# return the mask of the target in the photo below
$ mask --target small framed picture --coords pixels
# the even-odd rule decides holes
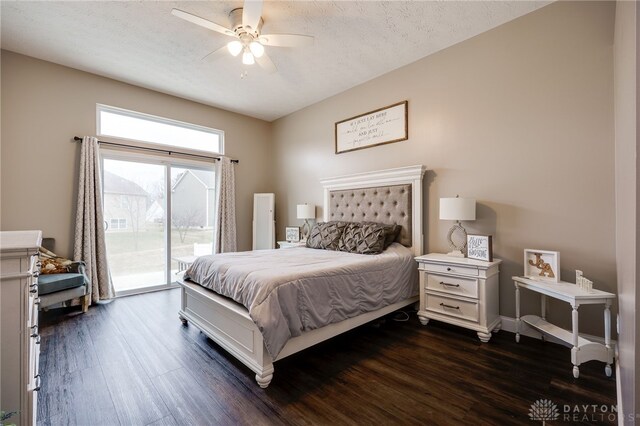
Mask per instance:
[[[556,283],[560,281],[560,253],[556,251],[552,251],[531,249],[524,249],[524,275],[526,278],[543,281],[556,282]]]
[[[470,259],[480,260],[489,262],[493,262],[492,235],[487,235],[469,234],[467,237],[467,257]]]
[[[289,242],[299,242],[300,240],[300,228],[298,227],[287,227],[285,228],[286,240]]]

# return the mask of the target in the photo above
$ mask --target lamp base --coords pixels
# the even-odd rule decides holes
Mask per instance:
[[[306,220],[305,218],[302,228],[301,237],[301,241],[306,241],[310,233],[310,225],[307,218]]]
[[[447,253],[448,256],[464,258],[466,255],[467,237],[467,233],[465,229],[458,220],[451,228],[448,233],[447,238],[450,246],[451,252]]]

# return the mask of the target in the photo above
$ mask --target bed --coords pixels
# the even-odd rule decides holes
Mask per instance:
[[[357,255],[349,253],[299,248],[223,254],[196,260],[190,269],[191,275],[198,278],[210,275],[218,277],[236,275],[241,278],[242,286],[228,291],[218,286],[220,279],[199,280],[202,285],[187,279],[181,281],[181,306],[179,317],[185,324],[191,323],[257,374],[255,378],[260,387],[267,388],[273,377],[273,362],[418,301],[417,286],[412,283],[417,267],[412,256],[422,255],[422,189],[423,165],[350,175],[320,180],[324,189],[323,221],[374,222],[394,223],[403,226],[396,241],[380,255]],[[277,289],[280,303],[289,299],[296,303],[305,303],[299,296],[313,290],[322,293],[320,281],[332,289],[311,299],[323,301],[314,309],[306,310],[302,318],[285,315],[289,328],[266,329],[257,312],[269,302],[257,289],[260,285]],[[356,272],[382,290],[368,294],[365,302],[349,305],[348,289],[340,293],[341,285],[331,286],[340,276]],[[344,309],[323,309],[323,304],[331,304],[340,300],[346,303]],[[267,315],[267,321],[279,323],[279,315]],[[224,268],[224,273],[210,273],[217,268]],[[375,285],[375,280],[383,280],[387,285]],[[362,306],[374,300],[376,305]],[[245,306],[251,306],[251,313]]]

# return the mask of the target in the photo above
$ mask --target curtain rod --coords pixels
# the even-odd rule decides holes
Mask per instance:
[[[214,157],[203,155],[193,154],[176,151],[165,150],[156,148],[142,147],[137,146],[104,141],[99,140],[98,143],[106,145],[123,147],[127,148],[143,150],[156,152],[163,153],[170,155],[175,154],[194,157],[210,159],[216,160],[220,161],[220,157]],[[75,141],[82,142],[83,138],[77,136],[73,136]],[[231,162],[234,163],[239,163],[239,160],[232,159]]]

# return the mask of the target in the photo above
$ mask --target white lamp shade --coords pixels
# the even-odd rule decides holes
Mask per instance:
[[[313,219],[316,217],[315,212],[315,205],[304,204],[301,204],[297,205],[297,219]]]
[[[462,198],[454,197],[456,198],[440,198],[440,219],[443,220],[468,221],[475,220],[476,216],[476,199]]]

